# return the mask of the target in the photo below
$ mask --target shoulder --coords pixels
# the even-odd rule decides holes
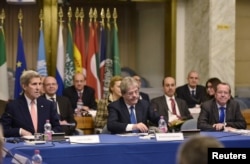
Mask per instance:
[[[156,97],[151,100],[151,102],[154,102],[163,101],[165,98],[164,94],[163,96]]]
[[[95,91],[94,88],[93,88],[89,86],[85,85],[84,87],[84,91],[90,92],[94,92]]]
[[[188,88],[188,85],[186,84],[183,85],[176,88],[176,92],[178,90],[182,90]]]
[[[205,89],[205,86],[201,85],[197,85],[197,89],[203,89],[201,90]]]

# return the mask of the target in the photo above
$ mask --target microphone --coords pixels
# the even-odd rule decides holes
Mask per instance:
[[[21,121],[17,119],[11,114],[7,112],[4,113],[8,114],[6,115],[19,123],[22,128],[23,126],[23,129],[27,130],[32,133],[34,130],[29,128],[30,127],[26,127],[27,124],[26,124]],[[25,127],[25,128],[24,129],[24,127]]]
[[[15,159],[16,162],[15,163],[23,164],[23,161],[22,163],[18,156],[21,156],[19,155],[17,156],[16,154],[14,155],[7,149],[4,147],[2,148],[3,154],[3,159],[6,155],[6,154],[12,157],[14,161]],[[27,158],[26,157],[22,158],[27,160]],[[13,161],[12,161],[13,163],[15,162]]]

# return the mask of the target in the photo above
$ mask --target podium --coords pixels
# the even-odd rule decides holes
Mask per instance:
[[[76,128],[83,130],[84,134],[94,134],[94,121],[92,116],[90,115],[85,115],[87,116],[83,115],[85,116],[74,116],[75,121],[76,119],[77,124]]]

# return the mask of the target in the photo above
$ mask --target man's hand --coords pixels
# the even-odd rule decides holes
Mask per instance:
[[[68,125],[68,122],[65,120],[61,120],[63,121],[59,121],[60,125]]]
[[[222,123],[216,123],[218,124],[213,124],[213,128],[217,129],[216,130],[216,131],[220,131],[224,129],[224,124]]]
[[[32,133],[26,130],[21,128],[21,136],[31,136],[32,134]]]
[[[148,127],[144,124],[140,122],[141,123],[134,124],[132,129],[135,130],[141,130],[139,131],[145,133],[148,132]]]

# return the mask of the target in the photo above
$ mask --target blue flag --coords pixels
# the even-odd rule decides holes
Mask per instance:
[[[38,52],[37,67],[37,71],[40,75],[45,76],[47,76],[47,67],[46,60],[45,49],[44,40],[43,31],[41,27],[40,32],[40,36],[39,43]]]
[[[15,99],[19,97],[22,92],[22,88],[20,82],[20,77],[23,71],[26,70],[26,63],[24,50],[23,46],[23,42],[21,34],[21,30],[19,27],[18,36],[18,47],[17,51],[16,66],[15,78],[15,82],[14,97]]]

